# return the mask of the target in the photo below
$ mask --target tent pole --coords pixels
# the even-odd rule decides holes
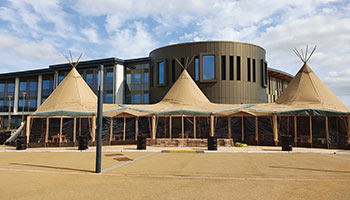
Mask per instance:
[[[297,146],[297,118],[298,117],[294,116],[294,145]]]
[[[112,141],[113,135],[113,125],[114,121],[112,117],[110,119],[110,131],[109,140],[109,144],[110,146]]]
[[[309,116],[310,132],[310,135],[309,142],[312,148],[312,116]]]
[[[73,147],[75,145],[76,141],[76,117],[74,117],[73,120]]]
[[[228,117],[228,138],[230,139],[232,135],[231,124],[231,117]]]
[[[27,140],[26,143],[28,144],[29,143],[30,131],[30,124],[31,118],[28,114],[27,118],[26,131]]]
[[[169,138],[172,139],[172,116],[170,116],[169,119]]]
[[[258,146],[259,144],[258,129],[258,118],[256,115],[255,120],[255,137],[257,144]]]
[[[350,144],[350,117],[348,114],[347,119],[347,128],[348,140],[348,144]]]
[[[196,118],[194,115],[193,120],[193,127],[194,139],[196,139]]]
[[[274,138],[275,146],[279,145],[278,144],[278,125],[277,116],[275,113],[273,116],[273,130]]]
[[[210,136],[214,136],[215,133],[213,132],[215,132],[214,127],[214,117],[212,114],[210,117],[210,121],[211,129]]]
[[[92,141],[95,142],[96,127],[96,116],[93,116],[92,119],[92,131],[91,129],[92,135]]]
[[[125,141],[126,135],[126,117],[124,117],[123,126],[123,141]]]
[[[49,128],[49,118],[46,118],[46,127],[45,142],[45,147],[46,147],[48,142]]]
[[[325,116],[325,123],[326,135],[326,139],[327,147],[329,150],[329,135],[328,120],[328,116]]]
[[[182,121],[182,125],[181,136],[183,140],[184,138],[184,117],[183,114],[181,119]]]
[[[138,127],[139,118],[137,117],[136,116],[135,127],[135,140],[137,140],[139,130]]]
[[[155,140],[156,138],[156,116],[154,115],[152,115],[152,140]]]
[[[244,134],[244,118],[245,117],[241,116],[241,138],[243,143],[245,137]]]
[[[62,141],[62,131],[63,127],[62,129],[63,123],[63,117],[61,117],[60,120],[60,125],[59,140],[59,147],[61,147]]]

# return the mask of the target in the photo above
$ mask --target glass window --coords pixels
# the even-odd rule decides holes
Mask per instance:
[[[4,101],[2,100],[0,100],[0,107],[4,107]]]
[[[131,104],[131,95],[126,95],[125,98],[125,103],[127,104]]]
[[[36,91],[37,89],[37,82],[31,82],[30,81],[29,86],[30,91]]]
[[[107,72],[106,75],[106,81],[105,79],[106,83],[108,83],[112,84],[113,82],[113,72]]]
[[[236,59],[237,65],[236,64],[237,67],[237,80],[241,80],[241,60],[240,56],[237,56],[237,61]]]
[[[149,81],[149,74],[148,73],[144,73],[144,83],[148,83]]]
[[[172,62],[172,82],[175,82],[175,59],[173,59]]]
[[[14,92],[14,84],[13,83],[9,83],[8,86],[8,92],[10,93]]]
[[[104,102],[105,103],[113,103],[113,94],[107,93],[109,94],[105,94],[104,99],[105,97]]]
[[[93,84],[93,73],[89,73],[87,74],[86,75],[86,81],[89,86],[92,86]]]
[[[131,84],[131,74],[126,74],[126,82],[127,84]]]
[[[203,56],[203,80],[214,80],[215,78],[214,74],[215,68],[215,63],[214,65],[215,56],[213,55],[209,55],[211,56]]]
[[[32,110],[36,109],[37,104],[36,106],[36,100],[35,99],[31,99],[30,98],[29,103],[30,110]]]
[[[253,82],[256,82],[256,62],[254,58],[253,61]]]
[[[158,65],[158,84],[163,84],[165,83],[164,76],[164,71],[165,73],[164,68],[164,62],[159,62]]]
[[[141,74],[137,73],[138,74],[134,74],[134,84],[141,84]]]
[[[44,103],[47,98],[42,98],[41,101],[41,103]]]
[[[195,59],[195,80],[198,81],[199,79],[199,59],[197,56]]]
[[[20,82],[20,91],[26,91],[27,90],[26,85],[27,87],[27,83],[25,82]]]
[[[250,58],[247,58],[247,79],[249,83],[251,80],[251,62]]]
[[[63,80],[65,76],[59,76],[58,79],[58,84],[60,84]]]
[[[134,94],[133,97],[133,103],[136,104],[140,104],[141,102],[141,94]]]
[[[232,56],[229,57],[230,72],[230,80],[234,80],[234,57]]]
[[[51,81],[49,80],[43,80],[43,90],[49,90],[50,89],[50,85]]]
[[[147,104],[149,103],[149,94],[147,93],[145,93],[143,97],[144,97],[144,103]]]
[[[5,84],[1,83],[3,84],[0,84],[0,92],[5,92]]]
[[[222,78],[221,76],[222,80],[226,80],[226,56],[222,56],[221,59],[221,72]]]

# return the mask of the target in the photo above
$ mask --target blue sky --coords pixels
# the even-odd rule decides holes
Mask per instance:
[[[272,0],[266,1],[194,0],[79,0],[1,0],[0,5],[0,73],[22,70],[44,68],[51,64],[66,62],[61,52],[66,53],[71,50],[76,57],[84,51],[83,60],[111,57],[115,57],[123,59],[147,56],[152,49],[170,44],[196,41],[221,40],[247,42],[259,45],[266,49],[266,55],[269,66],[295,74],[302,64],[290,49],[296,48],[305,48],[306,44],[318,46],[316,52],[308,64],[316,73],[346,105],[350,106],[350,48],[350,2],[346,0]]]

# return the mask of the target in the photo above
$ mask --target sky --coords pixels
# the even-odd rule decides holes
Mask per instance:
[[[263,47],[266,51],[266,57],[270,67],[282,70],[294,75],[303,64],[292,52],[292,48],[305,49],[306,45],[312,47],[317,44],[317,49],[308,64],[320,78],[340,99],[345,105],[350,106],[350,0],[236,0],[134,0],[0,0],[0,73],[46,68],[51,64],[66,63],[62,53],[67,54],[71,50],[74,57],[78,57],[80,53],[84,52],[83,60],[98,59],[112,57],[123,59],[142,57],[147,57],[151,50],[159,47],[177,43],[201,41],[232,41],[252,43]]]

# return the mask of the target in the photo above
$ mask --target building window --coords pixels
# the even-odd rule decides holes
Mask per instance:
[[[165,79],[165,75],[164,72],[165,74],[164,62],[159,62],[158,65],[158,84],[161,85],[165,83],[164,77]]]
[[[267,62],[264,62],[264,70],[265,80],[264,78],[265,82],[265,85],[267,85],[268,69],[267,71]]]
[[[113,94],[109,93],[108,93],[104,95],[104,103],[111,103],[112,105],[113,101]]]
[[[148,104],[149,102],[149,95],[150,94],[146,93],[142,96],[144,96],[143,99],[144,97],[144,102],[142,103]]]
[[[113,71],[109,72],[106,73],[106,78],[105,82],[109,84],[113,84]]]
[[[251,62],[250,58],[247,58],[247,79],[249,83],[251,80]]]
[[[25,82],[20,82],[20,90],[21,92],[25,92],[27,89],[27,83]]]
[[[226,80],[226,56],[222,56],[221,59],[221,72],[222,78],[221,76],[222,80]]]
[[[135,74],[134,75],[134,84],[141,84],[141,74],[139,73]]]
[[[234,57],[232,56],[229,57],[230,71],[230,80],[234,80]]]
[[[133,97],[133,103],[136,104],[140,104],[141,102],[141,94],[134,94]]]
[[[131,104],[132,102],[132,96],[130,95],[126,95],[125,100],[126,105],[127,104]]]
[[[5,84],[0,84],[0,91],[1,93],[5,92]]]
[[[261,79],[262,77],[261,81],[262,80],[261,84],[263,85],[261,86],[266,88],[268,84],[267,75],[267,63],[263,61],[265,60],[261,59],[260,61],[261,71]]]
[[[194,61],[195,63],[195,81],[198,81],[199,79],[200,72],[199,71],[199,58],[197,57],[196,56]]]
[[[256,82],[256,61],[257,60],[253,59],[253,82]]]
[[[8,90],[7,88],[8,93],[10,93],[14,92],[14,84],[12,83],[10,83],[6,86],[8,86]]]
[[[203,56],[203,80],[214,80],[215,78],[215,56],[213,55],[209,55],[207,56]]]
[[[66,76],[59,76],[58,79],[58,85],[62,82],[65,77]]]
[[[175,79],[175,59],[173,59],[172,62],[172,82],[173,82],[177,81]]]
[[[36,91],[37,89],[37,82],[30,82],[29,85],[29,90],[32,91]]]
[[[241,80],[241,60],[240,56],[237,56],[237,61],[236,59],[237,65],[236,64],[237,69],[237,80]]]
[[[148,73],[144,73],[144,83],[148,83],[147,84],[149,83],[149,74]]]

